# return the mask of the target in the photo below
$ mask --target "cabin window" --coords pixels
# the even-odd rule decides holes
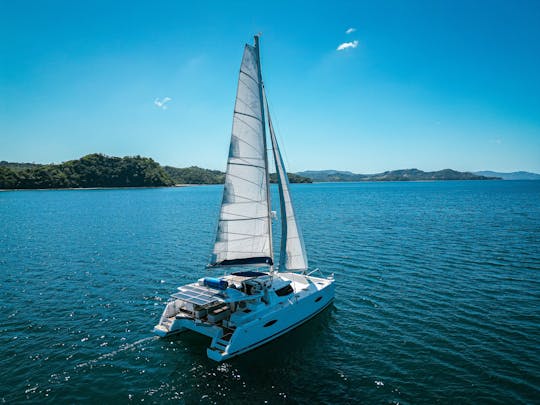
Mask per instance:
[[[291,294],[293,291],[293,289],[291,285],[289,284],[275,291],[276,294],[281,297],[284,296]]]
[[[268,327],[276,323],[278,321],[276,320],[272,320],[268,322],[264,325],[264,327]]]
[[[316,297],[315,302],[319,302],[322,298],[322,296],[321,296],[317,298]]]

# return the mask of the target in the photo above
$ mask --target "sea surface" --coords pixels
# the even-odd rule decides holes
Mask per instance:
[[[175,287],[204,277],[215,230],[222,188],[211,186],[177,188],[0,192],[0,402],[67,403],[157,403],[175,399],[177,403],[346,403],[466,403],[540,403],[540,181],[459,181],[449,182],[293,184],[292,192],[312,267],[336,274],[336,303],[313,320],[273,342],[221,365],[205,357],[209,339],[188,332],[171,339],[159,339],[150,333]]]

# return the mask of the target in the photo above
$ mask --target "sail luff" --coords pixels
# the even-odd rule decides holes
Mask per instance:
[[[267,152],[266,148],[263,107],[261,92],[261,80],[258,48],[246,44],[244,51],[239,76],[231,137],[223,195],[215,242],[209,266],[272,265],[273,261],[270,230],[271,226],[269,205]]]
[[[265,96],[264,100],[266,105],[267,116],[269,129],[277,175],[280,200],[281,224],[282,233],[281,237],[280,256],[279,268],[289,270],[306,270],[308,267],[308,261],[302,235],[296,219],[289,190],[289,182],[288,178],[272,124],[268,104]]]
[[[254,42],[257,58],[258,69],[259,93],[262,122],[262,135],[263,137],[266,179],[267,207],[267,211],[269,227],[268,233],[269,233],[270,256],[272,260],[271,271],[273,273],[273,265],[274,255],[273,248],[272,227],[271,204],[270,183],[269,172],[268,155],[266,131],[265,118],[265,110],[263,88],[262,72],[260,58],[259,35],[254,35]]]

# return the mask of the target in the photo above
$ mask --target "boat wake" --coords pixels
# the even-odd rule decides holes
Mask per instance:
[[[104,354],[92,360],[78,364],[73,369],[80,369],[88,367],[98,363],[103,360],[113,357],[122,352],[133,349],[141,345],[146,342],[159,339],[157,336],[150,336],[136,341],[132,343],[128,343],[120,346],[118,349],[113,351],[109,353]]]

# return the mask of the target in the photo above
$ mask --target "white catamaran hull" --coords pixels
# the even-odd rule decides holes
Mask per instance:
[[[188,314],[183,309],[183,301],[178,299],[170,301],[165,310],[160,322],[154,329],[155,334],[164,337],[188,330],[213,338],[207,352],[209,358],[219,362],[241,354],[267,343],[302,324],[320,313],[332,303],[334,296],[334,286],[332,278],[324,278],[305,276],[292,273],[281,273],[272,279],[272,284],[291,285],[292,291],[288,296],[278,297],[270,287],[266,293],[266,303],[258,300],[262,295],[256,296],[254,301],[250,296],[245,296],[239,302],[246,302],[243,308],[232,306],[238,310],[230,313],[231,300],[224,299],[226,316],[222,319],[214,319],[211,311]],[[235,303],[239,299],[233,299]]]
[[[222,361],[236,356],[263,345],[267,343],[304,323],[320,313],[332,303],[334,296],[334,283],[330,283],[318,291],[307,295],[295,302],[295,298],[291,298],[289,302],[281,304],[273,311],[238,328],[232,336],[226,350],[222,351],[214,345],[207,349],[207,354],[209,358],[218,361]]]

